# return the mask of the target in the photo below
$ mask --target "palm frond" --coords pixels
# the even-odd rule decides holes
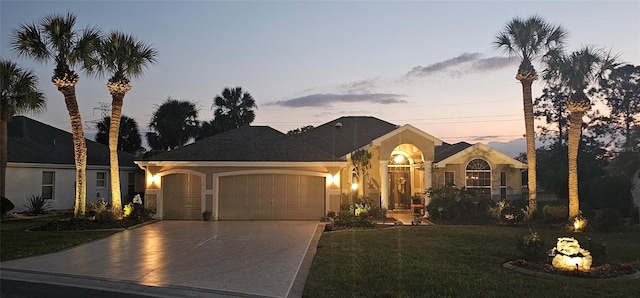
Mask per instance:
[[[30,57],[39,62],[43,62],[51,58],[51,53],[43,39],[40,31],[35,23],[27,24],[20,24],[17,30],[14,31],[12,38],[12,48],[20,57]]]

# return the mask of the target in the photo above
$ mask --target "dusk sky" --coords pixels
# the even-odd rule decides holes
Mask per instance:
[[[524,133],[521,86],[515,79],[518,61],[493,48],[494,37],[514,17],[527,17],[536,14],[554,24],[560,24],[569,32],[567,50],[574,50],[583,45],[593,45],[619,54],[620,61],[640,65],[640,1],[492,1],[454,1],[450,2],[418,1],[291,2],[287,1],[13,1],[1,0],[0,5],[0,57],[17,62],[19,66],[34,70],[47,97],[47,111],[40,115],[27,115],[69,132],[69,118],[62,96],[50,82],[54,66],[52,62],[45,65],[20,58],[10,49],[10,35],[23,22],[38,22],[48,14],[72,12],[78,16],[77,29],[95,25],[105,32],[120,30],[134,35],[159,50],[158,63],[149,67],[143,77],[132,81],[133,88],[125,97],[123,114],[135,118],[144,134],[154,109],[169,97],[197,102],[200,120],[212,120],[212,99],[226,87],[241,86],[255,98],[257,105],[255,125],[267,125],[283,132],[307,125],[318,125],[342,116],[373,116],[398,125],[410,124],[447,142],[477,142],[506,141],[521,138]],[[106,87],[106,78],[87,77],[81,74],[76,93],[84,122],[100,120],[99,103],[112,101]],[[533,97],[539,97],[544,83],[538,81],[534,84]],[[96,132],[94,128],[86,128],[87,136]]]

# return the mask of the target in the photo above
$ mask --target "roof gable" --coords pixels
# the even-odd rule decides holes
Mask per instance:
[[[63,130],[54,127],[24,116],[14,116],[8,123],[8,161],[14,163],[62,164],[67,165],[75,165],[73,142],[72,134]],[[109,151],[109,146],[86,139],[87,153],[87,165],[96,166],[110,166]],[[122,167],[137,167],[134,163],[135,156],[124,152],[119,152],[119,165]]]
[[[481,143],[477,143],[473,145],[468,146],[468,143],[461,142],[450,146],[444,150],[450,152],[441,152],[441,157],[447,156],[435,162],[436,167],[443,168],[448,164],[453,163],[459,163],[459,161],[464,159],[466,161],[467,157],[479,153],[481,153],[489,158],[492,163],[507,164],[513,168],[526,169],[527,165],[496,150],[488,146]]]
[[[412,132],[416,134],[421,137],[433,142],[436,147],[442,145],[443,141],[427,133],[408,124],[406,124],[399,128],[393,130],[371,141],[372,145],[379,145],[385,140],[402,133],[406,131]]]
[[[206,138],[180,148],[145,158],[144,161],[225,161],[242,162],[246,161],[279,162],[305,162],[338,161],[329,154],[309,145],[303,143],[268,126],[243,126],[238,128]]]
[[[384,121],[374,117],[364,116],[348,116],[339,118],[294,136],[299,140],[307,144],[337,157],[344,157],[348,154],[371,143],[371,141],[392,131],[397,129],[397,125]]]

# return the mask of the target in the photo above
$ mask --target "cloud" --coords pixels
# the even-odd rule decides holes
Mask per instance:
[[[371,102],[369,103],[386,104],[407,103],[407,101],[399,98],[405,97],[405,95],[397,94],[372,93],[352,94],[334,94],[328,93],[326,94],[315,94],[269,103],[266,105],[274,105],[297,108],[302,107],[329,107],[334,103]]]
[[[405,77],[420,77],[437,74],[438,73],[444,73],[453,78],[458,78],[466,74],[482,72],[490,72],[495,71],[518,64],[518,59],[514,57],[509,58],[496,56],[487,58],[481,58],[483,54],[477,53],[464,53],[459,56],[435,63],[425,67],[421,66],[416,66],[407,73]]]
[[[442,61],[429,65],[425,67],[421,66],[417,66],[410,70],[407,74],[407,76],[425,76],[444,71],[451,67],[459,65],[467,62],[476,60],[481,57],[481,53],[464,53],[459,56]]]
[[[378,78],[371,78],[353,82],[342,84],[338,86],[338,90],[343,93],[353,94],[362,93],[373,93],[372,89],[373,91],[377,87],[378,83]]]
[[[512,66],[516,65],[520,62],[517,58],[513,57],[501,57],[495,56],[487,58],[483,59],[480,59],[472,63],[471,68],[472,72],[488,72],[498,70]]]
[[[499,136],[493,135],[487,135],[485,136],[476,136],[472,138],[471,137],[471,141],[478,142],[480,142],[488,140],[492,140],[498,138],[499,138]]]

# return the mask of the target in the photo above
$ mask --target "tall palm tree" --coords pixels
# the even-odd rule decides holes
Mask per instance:
[[[512,19],[496,37],[493,43],[496,49],[501,49],[509,55],[519,57],[521,61],[515,78],[521,82],[522,88],[525,124],[525,131],[527,150],[529,206],[530,215],[537,209],[537,191],[534,119],[531,87],[533,82],[539,78],[532,64],[534,60],[543,56],[551,50],[562,48],[567,32],[560,26],[552,26],[539,16],[532,16],[527,19],[517,18]]]
[[[109,134],[110,168],[112,203],[114,210],[122,210],[118,157],[118,138],[124,97],[129,90],[131,90],[130,79],[142,76],[146,68],[151,64],[156,63],[157,51],[149,45],[137,40],[133,36],[120,32],[116,31],[110,33],[101,40],[98,52],[100,60],[100,64],[93,64],[94,68],[88,70],[92,73],[100,75],[107,73],[111,75],[107,84],[107,88],[112,97],[112,111],[110,119]]]
[[[546,78],[559,82],[569,88],[571,94],[568,99],[566,105],[570,115],[569,119],[568,144],[569,218],[571,220],[580,214],[579,205],[577,160],[578,152],[582,131],[582,118],[587,110],[591,107],[591,101],[585,93],[585,89],[596,83],[599,79],[603,77],[607,70],[613,69],[616,65],[616,58],[601,50],[590,46],[586,46],[568,55],[560,52],[556,52],[549,56],[546,62],[547,68],[544,74]]]
[[[22,69],[12,62],[7,60],[0,60],[0,197],[6,196],[6,171],[8,159],[8,121],[15,115],[25,112],[40,112],[44,110],[46,106],[45,99],[43,92],[37,88],[38,80],[33,71]]]
[[[80,32],[75,30],[76,16],[70,13],[65,15],[53,14],[43,18],[39,24],[31,23],[22,24],[14,33],[12,39],[13,49],[21,56],[28,57],[40,62],[54,61],[56,65],[52,78],[52,82],[63,95],[70,119],[74,146],[74,155],[76,171],[76,181],[74,215],[78,217],[85,215],[86,195],[86,145],[81,116],[76,97],[75,87],[79,79],[78,75],[72,68],[78,64],[85,68],[89,68],[97,62],[95,55],[101,32],[95,28],[87,28]]]
[[[214,99],[214,107],[216,107],[214,114],[215,121],[220,121],[219,125],[222,127],[222,131],[230,130],[242,126],[248,125],[255,120],[255,113],[252,108],[257,108],[255,101],[250,93],[243,91],[241,87],[231,88],[226,87],[223,91],[221,95],[217,95]]]
[[[159,106],[153,114],[149,126],[152,131],[146,134],[149,145],[155,150],[170,150],[181,147],[191,139],[197,137],[199,132],[198,111],[194,103],[187,101],[180,101],[169,97],[163,104]]]

